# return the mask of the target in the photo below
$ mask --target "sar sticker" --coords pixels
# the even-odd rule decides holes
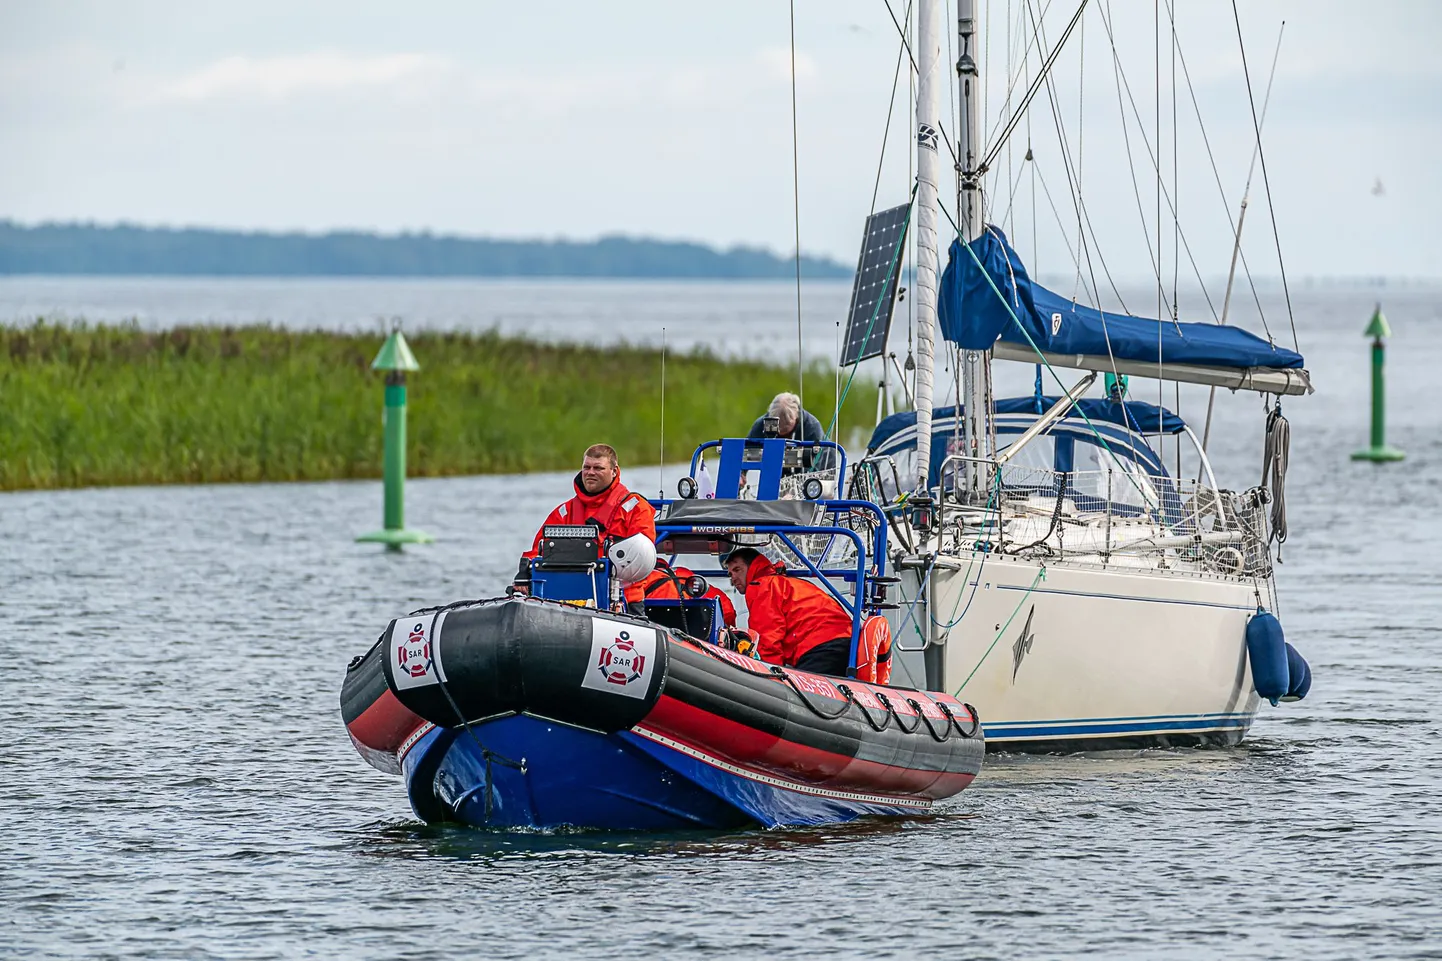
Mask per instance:
[[[389,647],[391,666],[396,689],[402,690],[434,684],[445,679],[435,639],[444,618],[443,614],[398,618],[392,629]]]
[[[638,698],[644,698],[655,670],[656,648],[656,629],[631,624],[597,618],[592,621],[592,644],[589,662],[582,680],[582,687]]]

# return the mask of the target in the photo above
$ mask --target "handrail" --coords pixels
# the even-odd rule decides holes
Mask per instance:
[[[778,438],[785,441],[787,446],[802,449],[817,447],[830,448],[838,452],[839,462],[837,481],[837,491],[844,490],[848,460],[845,448],[841,445],[830,440],[816,441],[801,441],[788,438]],[[704,442],[696,447],[693,453],[690,465],[689,475],[694,481],[701,456],[705,450],[720,447],[724,439]],[[750,447],[753,443],[758,445],[769,438],[755,438],[748,437],[742,438]]]
[[[1001,466],[995,459],[975,457],[962,454],[950,454],[945,457],[941,463],[938,473],[937,529],[938,533],[944,528],[944,516],[946,499],[945,495],[944,480],[948,465],[972,462],[990,465],[993,470],[993,479],[996,472],[1000,472]],[[938,548],[940,548],[940,533],[938,534]],[[993,485],[989,481],[988,488]]]
[[[858,510],[868,512],[876,518],[877,523],[873,531],[874,544],[872,553],[877,560],[879,574],[884,574],[888,555],[887,518],[882,508],[872,501],[847,499],[843,500],[822,500],[806,502],[821,507],[826,513],[835,514]],[[855,533],[840,527],[827,527],[777,526],[777,529],[797,533]],[[657,522],[657,544],[662,540],[662,530],[684,533],[696,525],[669,524],[663,520]],[[688,499],[674,498],[648,498],[648,503],[658,510],[672,504],[685,503]],[[745,525],[744,533],[769,533],[769,528]],[[700,525],[713,529],[705,533],[713,533],[715,527],[723,525],[712,524]]]
[[[851,617],[852,623],[849,671],[854,674],[862,620],[869,595],[867,569],[868,559],[865,542],[856,531],[837,527],[765,525],[749,526],[745,533],[776,535],[800,560],[807,569],[833,597]],[[856,548],[856,569],[823,569],[815,565],[791,539],[791,535],[820,533],[843,536],[852,540]],[[697,533],[696,527],[713,528],[719,525],[700,524],[669,525],[663,522],[657,524],[657,542],[668,534]],[[856,599],[854,604],[847,601],[831,582],[830,577],[840,577],[856,584]],[[884,573],[885,554],[878,561],[878,573]],[[721,573],[702,570],[696,573]],[[704,530],[699,533],[712,533],[714,530]]]

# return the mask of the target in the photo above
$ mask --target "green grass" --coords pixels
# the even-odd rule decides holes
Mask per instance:
[[[369,369],[383,336],[253,327],[183,327],[151,333],[134,326],[39,323],[26,327],[0,327],[0,489],[39,489],[102,485],[295,480],[380,477],[383,376]],[[422,369],[409,376],[409,475],[432,476],[548,470],[578,466],[584,447],[600,441],[617,448],[623,468],[656,463],[660,457],[660,351],[651,348],[544,344],[490,333],[419,333],[408,338]],[[795,368],[719,358],[700,351],[666,356],[666,460],[681,461],[701,441],[745,432],[776,392],[795,387]],[[834,406],[834,370],[817,364],[806,375],[808,408],[828,425]],[[847,398],[842,423],[868,429],[874,416],[877,388],[857,382]]]

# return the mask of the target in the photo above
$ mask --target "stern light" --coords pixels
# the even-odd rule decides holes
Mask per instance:
[[[928,492],[922,491],[912,495],[909,499],[912,526],[916,531],[924,536],[930,533],[935,523],[934,503]]]

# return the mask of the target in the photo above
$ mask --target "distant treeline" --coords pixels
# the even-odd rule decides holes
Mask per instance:
[[[30,227],[0,219],[0,273],[257,276],[593,277],[640,278],[782,279],[795,276],[795,261],[758,248],[736,247],[722,252],[700,244],[612,236],[589,242],[504,240],[411,233],[389,236],[361,232],[301,233],[255,233],[202,229],[149,228],[128,225],[46,224]],[[847,278],[853,270],[832,260],[802,256],[803,278]]]
[[[153,333],[131,325],[91,327],[42,323],[0,331],[0,490],[112,485],[380,477],[382,466],[382,375],[369,369],[383,336],[251,327],[183,327]],[[661,354],[653,348],[543,344],[496,334],[420,333],[408,339],[422,370],[409,376],[409,473],[422,476],[532,471],[575,467],[588,444],[604,442],[617,448],[624,468],[655,463],[659,455]],[[666,459],[682,461],[700,441],[744,434],[777,392],[795,388],[795,370],[748,361],[725,361],[700,351],[667,356]],[[834,370],[820,363],[807,372],[807,407],[828,425],[833,411]],[[877,388],[858,382],[846,398],[843,424],[853,432],[873,424]]]

